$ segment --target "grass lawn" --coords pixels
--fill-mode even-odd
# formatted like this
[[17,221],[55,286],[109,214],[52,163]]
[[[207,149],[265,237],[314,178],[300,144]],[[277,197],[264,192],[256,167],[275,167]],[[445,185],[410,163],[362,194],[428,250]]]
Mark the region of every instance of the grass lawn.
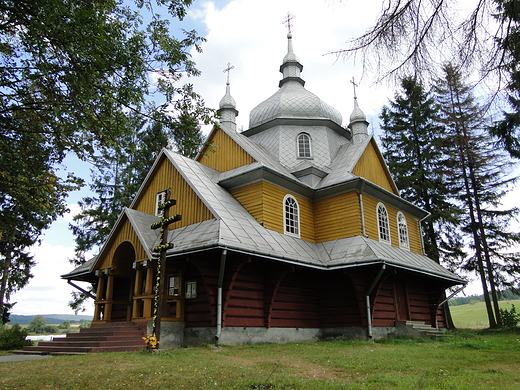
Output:
[[[473,303],[455,306],[450,306],[454,324],[458,328],[485,328],[489,327],[489,323],[487,313],[484,302],[477,302]],[[500,308],[510,310],[512,304],[514,304],[517,312],[520,312],[520,300],[504,300],[499,302]]]
[[300,390],[344,389],[520,389],[520,327],[510,332],[481,334],[460,331],[449,335],[441,340],[418,340],[388,339],[381,342],[340,341],[279,344],[262,344],[232,347],[188,348],[157,353],[141,352],[110,353],[63,357],[28,362],[0,364],[0,389],[246,389]]

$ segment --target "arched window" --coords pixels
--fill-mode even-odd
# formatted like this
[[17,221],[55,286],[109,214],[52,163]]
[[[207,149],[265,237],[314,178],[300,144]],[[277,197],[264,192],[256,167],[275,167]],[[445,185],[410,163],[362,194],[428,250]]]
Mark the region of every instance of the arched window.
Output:
[[300,133],[297,138],[297,142],[298,158],[312,158],[311,144],[311,140],[310,136],[306,133]]
[[380,241],[389,243],[391,242],[390,235],[389,222],[388,213],[386,208],[383,203],[378,203],[377,208],[377,216],[379,236]]
[[409,249],[409,241],[407,225],[406,218],[402,212],[398,212],[397,215],[398,234],[399,236],[399,245],[400,247],[405,249]]
[[295,198],[290,195],[286,195],[284,199],[284,233],[287,234],[299,237],[300,235],[299,210],[299,206]]

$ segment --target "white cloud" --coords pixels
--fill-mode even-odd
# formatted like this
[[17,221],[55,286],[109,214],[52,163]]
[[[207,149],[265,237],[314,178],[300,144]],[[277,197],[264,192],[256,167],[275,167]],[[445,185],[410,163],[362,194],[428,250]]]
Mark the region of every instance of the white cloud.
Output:
[[[41,245],[33,246],[30,251],[34,256],[34,258],[37,263],[32,272],[34,276],[26,287],[14,294],[11,298],[10,302],[17,302],[12,311],[13,314],[27,315],[36,314],[73,314],[73,311],[68,307],[68,303],[71,298],[71,292],[75,289],[59,276],[70,271],[75,267],[69,263],[67,259],[72,257],[74,253],[74,248],[60,245],[54,246],[44,242]],[[90,315],[94,312],[91,304],[87,313],[80,313]]]

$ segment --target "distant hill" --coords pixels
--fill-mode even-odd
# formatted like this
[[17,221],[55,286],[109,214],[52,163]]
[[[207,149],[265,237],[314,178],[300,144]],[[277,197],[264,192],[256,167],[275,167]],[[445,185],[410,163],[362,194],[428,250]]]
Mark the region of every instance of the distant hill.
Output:
[[[92,321],[93,317],[86,315],[78,315],[56,314],[49,314],[43,315],[39,314],[45,318],[47,324],[60,324],[65,321],[69,321],[71,323],[79,323],[82,321]],[[16,323],[20,325],[24,325],[28,324],[38,314],[32,315],[20,315],[10,314],[10,320],[9,325],[12,325]]]
[[[454,306],[463,305],[479,302],[484,302],[484,295],[470,295],[472,296],[460,297],[455,297],[450,299],[449,302],[450,307]],[[514,292],[510,290],[500,291],[499,300],[516,300],[520,299],[520,295],[519,295]]]

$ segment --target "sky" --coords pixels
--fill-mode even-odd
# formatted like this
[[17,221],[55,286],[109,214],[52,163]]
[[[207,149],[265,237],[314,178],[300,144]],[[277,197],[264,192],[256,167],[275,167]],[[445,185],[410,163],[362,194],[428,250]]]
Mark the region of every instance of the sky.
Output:
[[[363,72],[362,64],[352,59],[346,59],[329,53],[345,47],[346,41],[365,32],[375,21],[381,6],[381,1],[327,0],[265,0],[207,1],[195,0],[183,24],[175,24],[173,28],[195,29],[208,40],[203,45],[203,54],[193,53],[193,58],[202,73],[202,77],[186,79],[204,99],[207,106],[216,109],[224,95],[227,75],[224,71],[229,63],[234,67],[230,73],[231,94],[236,102],[238,111],[237,126],[239,130],[248,128],[249,113],[253,108],[276,92],[281,75],[278,70],[287,51],[287,29],[283,22],[288,12],[296,17],[291,20],[294,50],[303,66],[302,78],[306,81],[305,87],[342,113],[344,125],[348,124],[348,119],[353,109],[353,86],[351,81],[354,77],[359,105],[371,123],[369,129],[377,134],[379,110],[395,95],[391,86],[374,84],[375,75]],[[67,304],[74,289],[59,277],[74,268],[68,261],[74,254],[74,243],[72,233],[67,229],[73,214],[78,211],[77,201],[88,194],[88,187],[71,195],[68,200],[71,212],[58,220],[45,232],[41,245],[32,248],[37,264],[33,269],[34,277],[24,289],[13,295],[11,302],[17,302],[11,313],[20,315],[43,314],[74,314]],[[70,170],[86,179],[90,177],[90,167],[71,158],[66,161],[64,170]],[[92,304],[81,314],[94,314]],[[477,294],[482,293],[476,288],[468,291]]]

